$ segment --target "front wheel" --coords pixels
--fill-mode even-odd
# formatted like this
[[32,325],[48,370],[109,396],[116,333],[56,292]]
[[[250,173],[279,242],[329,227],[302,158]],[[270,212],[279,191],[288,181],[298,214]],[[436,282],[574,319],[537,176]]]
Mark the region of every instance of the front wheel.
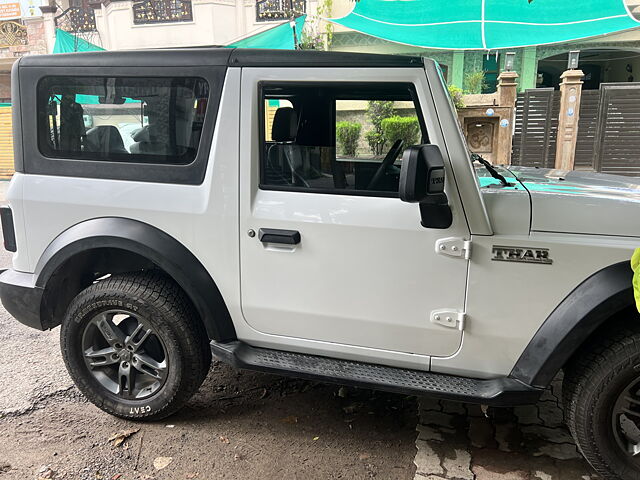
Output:
[[90,286],[75,297],[68,308],[61,330],[61,349],[66,366],[77,387],[90,401],[103,410],[115,416],[130,419],[156,420],[170,415],[178,410],[197,390],[205,377],[211,362],[211,356],[206,335],[183,291],[172,280],[157,272],[139,272],[112,276]]
[[584,348],[565,370],[563,389],[563,399],[566,421],[581,452],[603,479],[637,480],[640,476],[640,328],[630,329],[616,323],[607,330],[613,334],[599,336]]

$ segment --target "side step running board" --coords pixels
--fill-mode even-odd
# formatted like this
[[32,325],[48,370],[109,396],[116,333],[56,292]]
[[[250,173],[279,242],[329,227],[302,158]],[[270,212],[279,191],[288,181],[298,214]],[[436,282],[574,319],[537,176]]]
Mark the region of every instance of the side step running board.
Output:
[[410,395],[429,396],[445,399],[496,406],[510,406],[535,403],[541,394],[542,390],[526,385],[519,381],[508,377],[489,380],[481,380],[371,364],[255,347],[239,342],[221,343],[211,342],[212,353],[222,361],[238,368],[340,384],[386,391]]

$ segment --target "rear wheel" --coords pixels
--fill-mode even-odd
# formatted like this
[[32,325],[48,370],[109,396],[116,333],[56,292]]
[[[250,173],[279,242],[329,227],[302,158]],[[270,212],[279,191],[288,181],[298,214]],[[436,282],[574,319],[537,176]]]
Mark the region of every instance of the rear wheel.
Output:
[[206,376],[211,360],[207,336],[184,293],[172,280],[157,272],[141,272],[112,276],[85,289],[70,303],[61,330],[61,349],[67,369],[78,388],[94,404],[108,413],[124,418],[153,420],[168,416],[180,409],[198,388]]
[[613,334],[601,336],[586,346],[565,370],[563,389],[564,405],[567,423],[580,450],[599,475],[606,479],[637,480],[640,476],[640,328],[629,329],[616,323],[608,328]]

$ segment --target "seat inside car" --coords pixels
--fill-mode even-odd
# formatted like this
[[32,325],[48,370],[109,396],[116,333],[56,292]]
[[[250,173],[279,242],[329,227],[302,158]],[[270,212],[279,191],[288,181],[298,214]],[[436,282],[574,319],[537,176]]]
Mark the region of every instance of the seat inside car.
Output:
[[266,174],[270,180],[276,180],[278,176],[281,184],[310,187],[308,183],[299,172],[303,165],[303,156],[302,147],[295,144],[298,132],[299,122],[299,118],[297,112],[291,107],[279,107],[275,114],[272,127],[272,139],[275,143],[268,149],[267,168]]
[[100,125],[89,130],[86,135],[85,151],[106,154],[127,154],[122,137],[117,127],[110,125]]

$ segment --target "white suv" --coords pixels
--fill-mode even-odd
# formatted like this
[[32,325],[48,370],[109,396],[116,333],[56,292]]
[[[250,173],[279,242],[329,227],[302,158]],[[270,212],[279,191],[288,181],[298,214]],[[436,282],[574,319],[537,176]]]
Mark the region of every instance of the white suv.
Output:
[[[533,402],[562,368],[567,422],[582,452],[604,478],[636,479],[640,474],[640,321],[634,306],[629,259],[639,240],[640,185],[627,178],[586,173],[495,167],[469,154],[437,64],[423,58],[316,52],[286,52],[196,48],[137,52],[108,52],[20,58],[13,70],[16,170],[1,217],[6,248],[14,252],[13,268],[0,275],[0,297],[7,310],[25,324],[43,330],[60,326],[64,360],[79,389],[100,408],[123,418],[158,419],[176,412],[201,385],[213,355],[238,367],[378,389],[503,407]],[[138,125],[126,146],[118,125]],[[377,105],[392,115],[382,121],[370,112]],[[87,114],[94,120],[90,129],[84,125]]]

